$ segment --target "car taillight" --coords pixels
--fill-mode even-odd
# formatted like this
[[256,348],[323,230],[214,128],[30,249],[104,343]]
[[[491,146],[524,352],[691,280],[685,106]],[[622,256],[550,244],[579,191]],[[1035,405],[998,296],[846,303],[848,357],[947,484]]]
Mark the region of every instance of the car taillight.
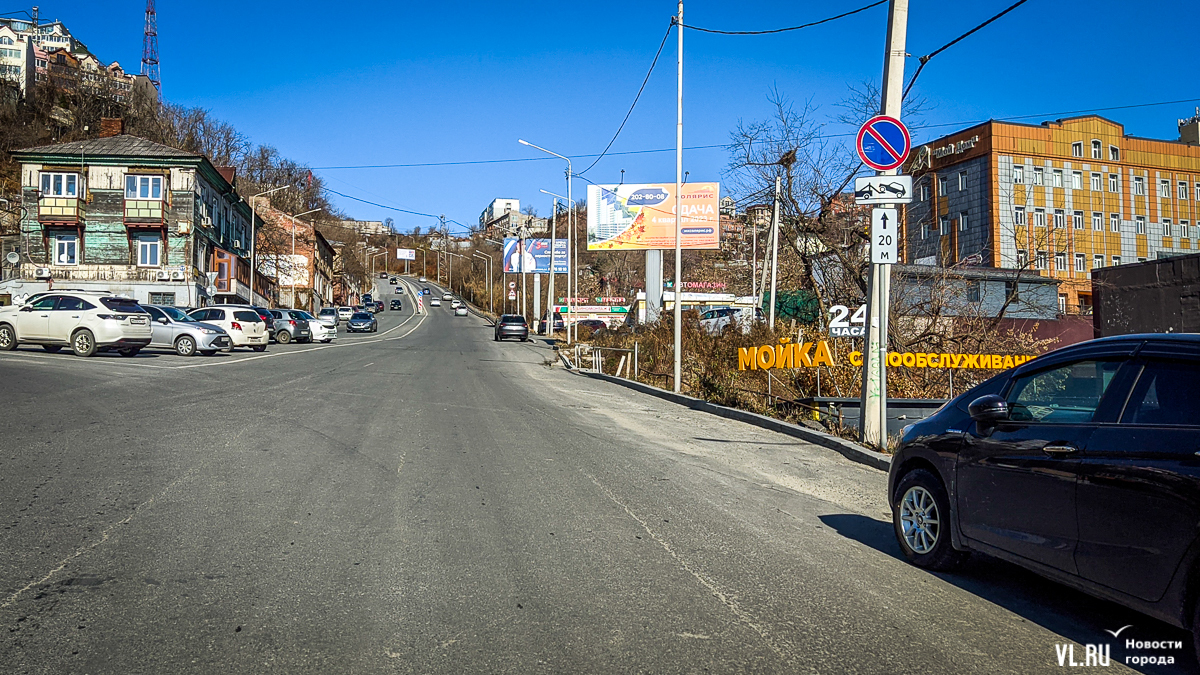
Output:
[[231,324],[232,329],[237,330],[242,330],[242,327],[240,323],[236,321],[232,321]]
[[294,320],[289,320],[288,322],[290,326],[294,327],[296,325],[296,321]]

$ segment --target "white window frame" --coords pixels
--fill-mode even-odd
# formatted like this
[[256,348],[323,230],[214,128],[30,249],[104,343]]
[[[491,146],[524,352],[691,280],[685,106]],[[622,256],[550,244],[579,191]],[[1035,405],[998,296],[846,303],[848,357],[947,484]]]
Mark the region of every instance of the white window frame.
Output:
[[[1024,166],[1020,165],[1013,165],[1013,184],[1024,184]],[[1198,190],[1200,190],[1200,184],[1198,184]]]
[[1188,192],[1187,185],[1186,181],[1179,181],[1177,184],[1177,198],[1180,200],[1188,200]]
[[1146,220],[1145,216],[1134,216],[1135,226],[1135,234],[1146,234]]
[[1048,259],[1047,252],[1043,250],[1038,250],[1035,254],[1034,268],[1040,270],[1048,270]]
[[1014,225],[1024,225],[1027,223],[1026,214],[1026,208],[1022,206],[1014,207]]
[[1103,187],[1103,178],[1101,174],[1093,172],[1090,176],[1090,189],[1093,191],[1102,191]]
[[[161,267],[162,263],[162,254],[163,250],[161,236],[154,234],[141,234],[136,235],[137,267]],[[153,257],[151,260],[151,253]]]
[[1104,267],[1104,256],[1101,254],[1094,254],[1092,261],[1092,270],[1100,269]]
[[1189,230],[1190,226],[1190,221],[1186,220],[1180,220],[1179,224],[1180,226],[1180,237],[1185,238],[1190,238],[1190,234]]
[[1072,215],[1073,229],[1079,230],[1084,229],[1084,211],[1075,210]]
[[959,231],[966,231],[968,224],[968,212],[960,212],[958,222],[959,220]]
[[1058,169],[1052,170],[1052,187],[1060,188],[1064,186],[1063,181],[1063,171]]
[[1062,272],[1067,271],[1067,260],[1066,253],[1061,251],[1054,254],[1054,263],[1056,272]]
[[1074,171],[1072,174],[1072,181],[1071,185],[1072,189],[1082,189],[1082,172],[1078,171]]
[[1035,208],[1034,211],[1033,223],[1035,227],[1045,227],[1047,223],[1046,214],[1045,210],[1041,208]]
[[1135,196],[1143,196],[1146,194],[1144,177],[1140,176],[1133,176],[1133,192]]
[[1173,236],[1172,227],[1173,224],[1170,218],[1161,218],[1162,234],[1165,236]]
[[1023,269],[1027,266],[1028,262],[1027,251],[1023,249],[1018,249],[1016,252],[1016,259],[1017,269]]
[[1092,212],[1092,227],[1093,231],[1098,231],[1103,230],[1103,214],[1100,212]]
[[949,234],[950,226],[950,220],[949,216],[941,216],[939,220],[939,232],[941,235],[945,235]]
[[1044,169],[1041,167],[1034,167],[1033,172],[1033,180],[1032,184],[1037,186],[1044,185]]
[[[55,234],[54,239],[55,250],[54,259],[54,265],[74,266],[79,264],[79,237],[75,234]],[[63,261],[64,255],[68,250],[70,253],[70,259]]]
[[1065,210],[1061,209],[1055,209],[1053,213],[1053,224],[1055,228],[1061,228],[1065,227]]
[[1109,192],[1115,193],[1119,192],[1119,174],[1109,174],[1108,178],[1108,182]]
[[1074,272],[1082,272],[1086,271],[1086,259],[1084,254],[1080,253],[1076,253],[1074,257]]
[[1091,142],[1091,157],[1094,159],[1102,159],[1102,154],[1103,144],[1097,139],[1093,139]]
[[1109,149],[1109,157],[1110,161],[1116,162],[1120,161],[1120,151],[1118,147],[1110,144]]
[[1072,143],[1072,157],[1083,157],[1083,141],[1079,141]]
[[960,171],[958,174],[958,191],[967,191],[967,171]]
[[1167,179],[1160,179],[1159,182],[1158,197],[1163,198],[1170,198],[1171,194],[1170,187],[1170,181]]
[[1112,255],[1112,266],[1120,266],[1122,259],[1120,255]]
[[1116,213],[1110,213],[1109,222],[1111,232],[1120,232],[1120,214]]
[[[41,172],[39,181],[40,197],[45,198],[49,197],[60,198],[73,198],[78,199],[83,191],[81,175],[77,173]],[[73,186],[73,191],[68,189]]]
[[944,174],[938,176],[938,181],[939,193],[944,196],[948,193],[948,179]]
[[140,200],[163,201],[163,176],[157,175],[133,174],[127,174],[125,181],[125,200]]

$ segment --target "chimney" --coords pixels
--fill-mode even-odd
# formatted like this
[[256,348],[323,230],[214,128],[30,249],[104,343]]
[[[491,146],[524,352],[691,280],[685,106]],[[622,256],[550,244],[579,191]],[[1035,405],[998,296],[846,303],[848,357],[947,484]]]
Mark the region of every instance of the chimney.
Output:
[[124,133],[124,123],[122,118],[101,118],[99,138],[103,138],[117,136]]

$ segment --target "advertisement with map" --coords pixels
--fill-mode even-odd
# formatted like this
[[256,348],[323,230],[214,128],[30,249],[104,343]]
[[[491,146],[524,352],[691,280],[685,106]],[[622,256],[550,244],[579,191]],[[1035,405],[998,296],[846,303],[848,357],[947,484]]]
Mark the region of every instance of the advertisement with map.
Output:
[[[675,245],[675,184],[623,184],[619,185],[589,185],[587,195],[587,250],[622,250],[673,249]],[[719,183],[683,183],[681,195],[681,248],[686,249],[719,249]]]

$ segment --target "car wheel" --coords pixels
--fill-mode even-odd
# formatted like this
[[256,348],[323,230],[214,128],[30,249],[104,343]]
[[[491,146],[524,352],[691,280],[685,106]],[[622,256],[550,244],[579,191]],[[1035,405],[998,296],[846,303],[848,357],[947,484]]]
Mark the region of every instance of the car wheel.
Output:
[[14,329],[10,326],[6,324],[0,326],[0,350],[5,351],[9,351],[14,350],[17,346],[17,341]]
[[197,351],[197,346],[194,338],[187,335],[182,335],[176,341],[174,347],[177,354],[184,357],[190,357],[195,355]]
[[118,350],[119,354],[124,357],[134,357],[141,351],[141,347],[134,347],[130,348],[125,348]]
[[953,549],[950,533],[950,512],[948,499],[941,481],[926,469],[916,469],[906,474],[898,483],[894,498],[893,511],[894,529],[901,548],[907,559],[916,566],[937,571],[949,571],[959,566],[969,554]]
[[208,357],[210,356],[214,356],[217,352],[217,350],[200,350],[199,353],[204,356]]
[[73,351],[76,356],[89,357],[95,354],[96,350],[96,346],[93,333],[87,329],[81,329],[72,335],[71,342],[71,346]]
[[262,352],[266,351],[267,347],[264,345],[256,345],[251,347],[253,351],[258,352]]
[[276,335],[276,341],[280,344],[287,344],[292,340],[290,333],[285,330],[280,330]]
[[46,351],[50,353],[57,353],[63,348],[59,345],[42,345],[42,348]]

